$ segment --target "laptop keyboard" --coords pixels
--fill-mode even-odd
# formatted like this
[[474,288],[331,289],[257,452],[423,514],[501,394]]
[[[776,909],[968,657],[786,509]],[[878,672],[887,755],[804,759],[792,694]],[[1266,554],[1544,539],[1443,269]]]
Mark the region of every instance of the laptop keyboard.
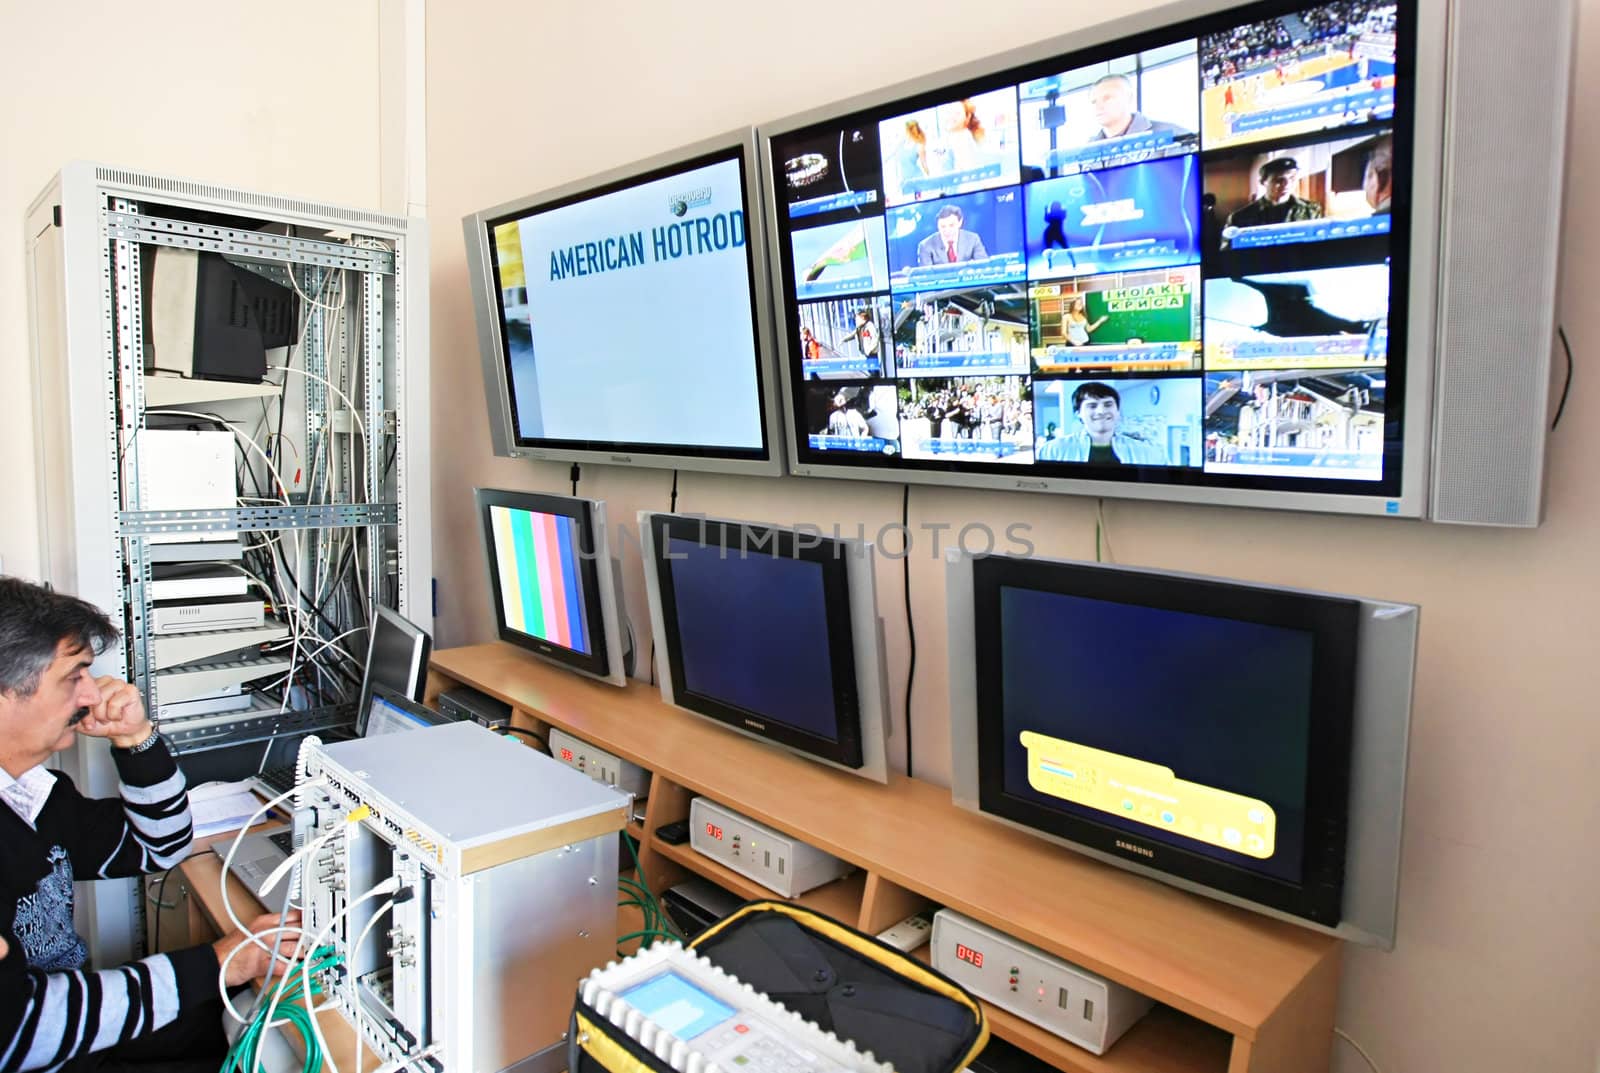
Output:
[[256,779],[269,791],[270,797],[290,791],[296,785],[296,765],[288,764],[265,769],[258,773]]

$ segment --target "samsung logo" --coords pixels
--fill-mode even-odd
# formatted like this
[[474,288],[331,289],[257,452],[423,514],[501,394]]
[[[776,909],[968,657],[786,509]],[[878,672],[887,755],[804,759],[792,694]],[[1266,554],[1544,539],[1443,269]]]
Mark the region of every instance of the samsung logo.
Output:
[[1015,485],[1018,489],[1035,490],[1048,490],[1049,486],[1047,482],[1042,480],[1032,480],[1020,479],[1015,481]]
[[623,455],[610,455],[610,461],[618,463],[632,463],[633,460],[631,456]]
[[1149,858],[1153,859],[1154,855],[1152,850],[1141,846],[1116,839],[1115,844],[1117,848]]
[[743,721],[745,725],[753,729],[761,731],[765,731],[766,729],[765,725],[757,721],[746,718]]

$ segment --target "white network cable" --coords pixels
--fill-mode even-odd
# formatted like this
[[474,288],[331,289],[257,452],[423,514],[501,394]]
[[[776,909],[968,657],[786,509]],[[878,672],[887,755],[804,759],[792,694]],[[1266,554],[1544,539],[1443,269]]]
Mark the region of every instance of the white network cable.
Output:
[[[310,982],[310,952],[320,948],[331,934],[341,919],[347,916],[358,906],[374,898],[394,894],[401,884],[398,876],[390,876],[359,896],[348,900],[343,908],[331,917],[326,926],[310,942],[309,949],[304,947],[299,951],[302,982],[301,993],[309,999],[312,993]],[[310,1022],[324,1057],[325,1066],[329,1073],[338,1073],[338,1069],[314,1012]],[[269,1008],[268,1016],[269,1024],[276,1007],[276,995],[273,1003]]]
[[[232,842],[224,858],[219,880],[219,889],[224,910],[234,929],[246,936],[246,942],[254,945],[271,955],[272,951],[258,936],[248,930],[232,905],[228,889],[228,880],[235,855],[246,835],[264,815],[300,790],[301,784],[279,794],[259,807],[242,826]],[[224,971],[219,971],[218,986],[227,1009],[241,1021],[228,998]],[[321,781],[319,777],[311,782]]]
[[[359,1019],[363,1014],[363,1005],[356,989],[358,985],[354,967],[358,962],[357,954],[382,916],[391,911],[397,903],[392,896],[374,911],[371,917],[346,955],[346,963],[351,990],[351,1003],[353,1015]],[[356,1039],[356,1067],[354,1073],[362,1073],[363,1060],[359,1026],[357,1026]]]
[[1379,1066],[1358,1042],[1342,1029],[1335,1027],[1334,1034],[1349,1044],[1375,1073],[1381,1073]]
[[305,377],[322,385],[339,397],[339,401],[348,409],[357,429],[362,430],[363,454],[371,458],[371,441],[366,434],[366,422],[362,420],[362,413],[344,392],[327,377],[312,373],[307,373],[306,369],[297,369],[287,365],[268,365],[267,370],[270,374],[279,371]]

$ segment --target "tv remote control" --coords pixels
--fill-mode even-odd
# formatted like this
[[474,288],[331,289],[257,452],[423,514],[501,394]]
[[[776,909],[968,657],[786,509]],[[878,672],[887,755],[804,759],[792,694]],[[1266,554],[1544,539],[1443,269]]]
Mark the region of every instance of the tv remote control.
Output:
[[912,952],[931,940],[931,921],[933,910],[929,909],[906,918],[877,935],[878,939],[904,952]]

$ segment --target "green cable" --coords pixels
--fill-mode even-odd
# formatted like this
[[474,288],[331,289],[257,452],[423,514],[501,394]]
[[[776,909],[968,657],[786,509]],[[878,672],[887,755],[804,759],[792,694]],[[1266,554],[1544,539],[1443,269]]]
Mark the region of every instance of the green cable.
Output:
[[623,876],[618,877],[619,894],[629,895],[618,902],[618,906],[634,906],[640,910],[643,927],[639,930],[620,936],[617,941],[619,947],[632,939],[641,939],[641,949],[658,941],[682,941],[683,937],[679,934],[652,891],[644,874],[634,839],[624,832],[623,837],[633,861],[636,879]]
[[[268,1029],[267,1012],[276,1002],[283,1018],[300,1032],[305,1046],[303,1073],[316,1073],[321,1068],[324,1055],[317,1041],[312,1022],[313,1014],[309,1007],[324,992],[319,982],[313,982],[308,1005],[296,1004],[303,994],[299,973],[279,977],[270,994],[263,997],[251,1019],[227,1053],[222,1067],[223,1073],[250,1073],[257,1068],[260,1047]],[[313,974],[319,974],[342,961],[331,946],[323,946],[312,954],[313,962],[307,971]]]

